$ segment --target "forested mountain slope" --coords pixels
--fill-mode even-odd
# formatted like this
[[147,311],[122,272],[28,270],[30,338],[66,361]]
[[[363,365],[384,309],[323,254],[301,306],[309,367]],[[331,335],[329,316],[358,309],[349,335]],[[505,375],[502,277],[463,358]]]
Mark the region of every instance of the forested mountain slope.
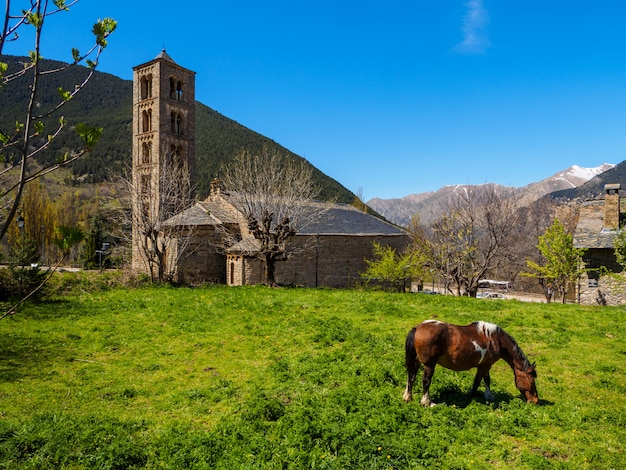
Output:
[[[77,97],[69,102],[55,118],[46,122],[46,131],[44,137],[54,128],[59,116],[64,114],[69,127],[81,122],[105,128],[103,134],[95,150],[72,165],[73,180],[68,182],[72,184],[83,184],[112,180],[126,168],[130,167],[132,147],[132,82],[106,73],[96,72],[93,78]],[[266,147],[279,150],[284,154],[297,159],[301,158],[270,139],[259,134],[220,114],[202,103],[196,102],[196,179],[198,197],[204,197],[208,194],[210,181],[219,174],[221,167],[242,150],[257,152]],[[21,78],[0,89],[0,130],[8,134],[14,129],[16,120],[23,121],[27,104],[29,79]],[[59,74],[52,74],[42,79],[38,101],[42,110],[58,100],[58,86],[71,91],[77,83],[81,83],[89,72],[83,66],[73,66]],[[321,198],[351,203],[356,196],[338,182],[313,167],[315,181],[321,189]],[[69,149],[80,147],[79,139],[71,132],[64,132],[54,143],[51,149],[43,153],[39,158],[46,161],[51,161],[63,155]],[[28,58],[3,55],[0,60],[9,64],[9,72],[21,69]],[[52,69],[66,64],[47,60],[43,62],[44,69]],[[9,154],[4,156],[8,161],[12,158]]]

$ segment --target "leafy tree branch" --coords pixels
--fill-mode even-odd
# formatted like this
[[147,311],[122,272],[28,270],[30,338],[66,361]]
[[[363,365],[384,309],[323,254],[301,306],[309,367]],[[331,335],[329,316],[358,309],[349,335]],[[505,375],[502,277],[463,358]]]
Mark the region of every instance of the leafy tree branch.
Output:
[[16,116],[14,129],[0,129],[0,157],[11,162],[0,175],[0,182],[4,190],[0,195],[0,205],[6,209],[0,217],[0,238],[4,237],[18,210],[25,186],[34,180],[61,167],[69,164],[92,150],[101,135],[102,129],[94,126],[76,125],[75,130],[82,139],[83,148],[69,152],[52,164],[36,165],[29,165],[33,158],[47,148],[53,140],[59,136],[66,127],[66,120],[61,117],[53,130],[45,137],[46,126],[45,121],[54,115],[79,92],[84,88],[93,76],[101,54],[108,44],[108,38],[116,29],[116,21],[109,18],[97,21],[93,27],[94,43],[84,55],[76,49],[72,49],[73,62],[68,67],[84,63],[87,67],[87,73],[83,80],[75,84],[74,89],[70,91],[58,88],[58,101],[47,109],[39,110],[38,96],[42,81],[64,69],[42,70],[42,32],[47,20],[54,15],[67,12],[78,0],[69,3],[64,0],[34,0],[30,2],[30,8],[14,13],[17,9],[10,0],[7,0],[3,28],[0,32],[0,56],[7,42],[14,42],[20,40],[19,31],[24,28],[34,28],[34,43],[28,53],[30,60],[17,70],[9,70],[8,63],[0,62],[0,88],[19,78],[26,79],[28,102],[21,116]]

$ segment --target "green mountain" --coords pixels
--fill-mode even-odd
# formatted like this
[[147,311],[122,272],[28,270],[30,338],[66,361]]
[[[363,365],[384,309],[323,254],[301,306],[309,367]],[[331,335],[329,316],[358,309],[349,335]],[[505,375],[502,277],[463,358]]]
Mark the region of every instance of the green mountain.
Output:
[[[123,80],[108,73],[96,72],[87,86],[52,119],[44,120],[46,127],[43,138],[54,129],[60,115],[64,115],[70,127],[80,122],[105,128],[101,140],[92,152],[72,165],[72,184],[94,183],[111,180],[131,165],[132,147],[132,80]],[[305,160],[269,139],[224,116],[200,102],[196,102],[196,171],[197,193],[200,199],[208,195],[210,182],[227,162],[244,149],[256,154],[265,147],[278,150],[288,157]],[[8,84],[0,90],[0,130],[8,135],[14,127],[16,120],[23,120],[28,102],[28,88],[31,78],[25,76]],[[89,72],[84,66],[73,66],[62,72],[45,75],[39,84],[38,107],[43,111],[59,101],[58,87],[73,91],[75,84],[82,82]],[[312,166],[316,185],[320,186],[320,198],[350,203],[355,199],[355,195],[339,183]],[[67,150],[80,147],[78,137],[72,132],[65,132],[54,141],[52,147],[38,156],[39,161],[50,162],[65,154]],[[12,56],[1,56],[0,61],[9,64],[9,72],[21,69],[28,58]],[[45,71],[68,65],[61,62],[45,60],[42,65]],[[10,161],[11,154],[4,156]]]

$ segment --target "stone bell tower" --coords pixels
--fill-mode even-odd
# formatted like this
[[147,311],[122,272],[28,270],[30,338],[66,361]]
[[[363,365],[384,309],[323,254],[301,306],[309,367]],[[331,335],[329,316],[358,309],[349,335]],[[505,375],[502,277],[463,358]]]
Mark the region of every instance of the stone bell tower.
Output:
[[140,248],[143,241],[136,222],[140,218],[159,218],[163,221],[163,209],[161,205],[164,183],[175,174],[179,174],[191,182],[190,188],[194,187],[193,180],[195,161],[195,73],[176,64],[163,49],[156,58],[133,68],[133,134],[132,167],[133,193],[132,197],[133,215],[132,268],[139,270],[147,270],[146,262]]

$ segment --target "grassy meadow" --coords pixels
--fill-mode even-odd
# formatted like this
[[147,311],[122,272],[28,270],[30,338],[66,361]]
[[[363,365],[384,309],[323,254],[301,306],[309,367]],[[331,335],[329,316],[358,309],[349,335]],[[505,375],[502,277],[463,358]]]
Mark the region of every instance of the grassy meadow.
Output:
[[[279,469],[390,469],[453,468],[457,469],[626,468],[626,309],[608,308],[360,291],[212,287],[189,289],[187,288],[91,289],[57,297],[50,302],[26,305],[18,315],[0,321],[0,468],[5,469]],[[502,360],[492,368],[492,388],[497,400],[489,405],[481,396],[468,400],[474,372],[453,372],[437,367],[430,393],[437,406],[425,410],[419,403],[421,373],[416,384],[416,401],[404,403],[404,338],[411,327],[428,317],[463,324],[479,319],[497,323],[515,338],[529,358],[537,363],[540,405],[525,404],[515,388],[511,369]]]

